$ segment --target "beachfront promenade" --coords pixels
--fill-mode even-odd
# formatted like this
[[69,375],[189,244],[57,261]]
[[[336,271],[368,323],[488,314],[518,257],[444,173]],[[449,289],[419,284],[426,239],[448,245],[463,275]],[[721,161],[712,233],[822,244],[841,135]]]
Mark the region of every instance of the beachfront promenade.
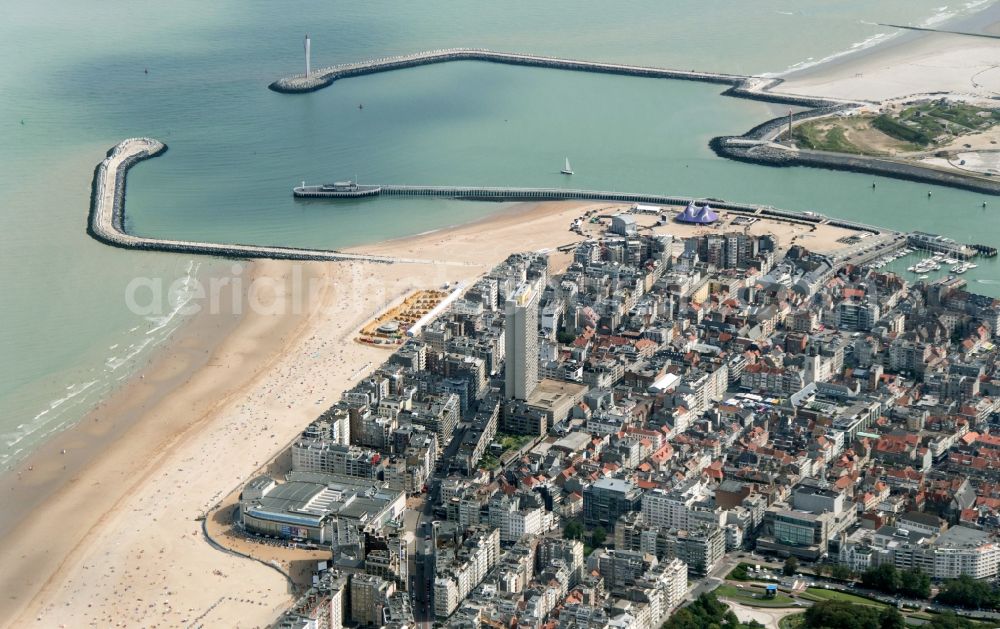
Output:
[[212,243],[151,238],[129,234],[125,228],[125,196],[127,171],[136,164],[162,154],[168,148],[163,143],[151,138],[129,138],[114,146],[96,168],[93,181],[88,232],[95,238],[107,244],[123,248],[214,256],[241,259],[265,258],[270,259],[333,261],[351,260],[388,263],[395,262],[429,263],[431,261],[370,255],[343,253],[335,251],[286,247]]

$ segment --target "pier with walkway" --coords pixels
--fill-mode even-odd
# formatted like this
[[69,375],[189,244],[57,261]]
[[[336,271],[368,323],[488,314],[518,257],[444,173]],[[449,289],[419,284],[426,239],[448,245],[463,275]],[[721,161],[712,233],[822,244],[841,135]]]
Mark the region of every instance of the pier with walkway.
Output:
[[352,188],[365,189],[365,196],[437,197],[479,201],[551,201],[574,200],[630,203],[643,203],[682,206],[692,201],[732,212],[811,224],[826,224],[878,235],[892,231],[875,226],[827,217],[816,213],[798,212],[751,204],[736,203],[715,199],[695,199],[688,197],[644,193],[552,188],[454,186],[386,185],[380,184],[362,185],[351,184],[348,188],[339,189],[331,185],[295,186],[292,194],[298,198],[352,199],[357,197]]

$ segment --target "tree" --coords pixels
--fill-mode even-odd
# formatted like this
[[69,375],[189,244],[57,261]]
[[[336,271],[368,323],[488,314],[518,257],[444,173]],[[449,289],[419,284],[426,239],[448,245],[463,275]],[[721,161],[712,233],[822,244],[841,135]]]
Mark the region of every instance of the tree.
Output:
[[799,567],[799,563],[798,559],[794,556],[789,556],[785,561],[783,567],[783,574],[786,576],[792,576],[797,572]]
[[728,576],[729,579],[744,581],[749,580],[749,575],[747,571],[747,564],[743,563],[740,563],[732,570]]
[[901,629],[905,628],[905,622],[899,611],[892,607],[880,608],[862,605],[856,605],[842,601],[823,601],[815,604],[805,612],[802,626],[807,629],[826,629],[830,628],[845,629]]
[[565,345],[573,343],[576,339],[576,335],[570,332],[564,331],[559,331],[557,334],[557,338],[558,342]]
[[814,567],[814,572],[816,576],[821,577],[827,572],[827,568],[826,564],[818,563]]
[[583,540],[584,529],[582,524],[575,520],[568,521],[563,530],[563,537],[567,539]]
[[835,564],[830,567],[830,577],[834,579],[843,581],[850,580],[853,575],[853,571],[847,566],[843,564]]
[[926,629],[973,629],[977,626],[965,618],[962,618],[951,612],[936,615],[922,626]]
[[905,596],[917,598],[929,598],[931,591],[931,581],[929,576],[918,567],[900,572],[900,587],[899,592]]
[[959,578],[947,582],[934,600],[941,604],[958,606],[976,609],[997,607],[1000,596],[988,583],[974,579],[967,575],[962,574]]
[[604,544],[606,540],[607,536],[606,531],[601,527],[596,527],[592,532],[591,536],[593,546],[600,546]]
[[902,615],[896,608],[890,607],[881,612],[879,620],[880,620],[879,629],[906,629],[906,624],[905,619]]
[[689,605],[677,611],[660,629],[764,629],[763,625],[755,621],[742,624],[730,608],[718,600],[713,593],[705,593]]
[[867,587],[891,594],[895,594],[900,590],[902,583],[902,578],[899,571],[891,564],[883,564],[879,566],[870,568],[863,573],[861,579],[862,583]]

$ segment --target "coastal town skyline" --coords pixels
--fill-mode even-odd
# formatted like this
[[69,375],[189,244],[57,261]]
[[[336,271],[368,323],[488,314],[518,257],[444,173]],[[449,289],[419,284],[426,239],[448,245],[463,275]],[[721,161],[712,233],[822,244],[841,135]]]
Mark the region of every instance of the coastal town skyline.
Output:
[[[9,48],[54,27],[66,36],[8,68],[5,83],[22,87],[0,111],[13,117],[16,141],[0,154],[12,183],[6,257],[29,273],[0,280],[8,301],[0,341],[8,358],[0,367],[0,459],[9,500],[0,520],[4,626],[525,627],[655,629],[662,627],[988,626],[1000,620],[996,453],[1000,313],[996,218],[1000,4],[977,1],[954,7],[890,0],[875,7],[847,0],[819,9],[777,0],[710,10],[691,0],[620,8],[517,5],[505,8],[355,7],[302,24],[293,16],[306,6],[238,12],[227,2],[196,24],[181,7],[97,9],[117,40],[91,43],[58,0],[13,8]],[[43,200],[34,172],[61,174]],[[62,63],[65,82],[36,80]]]

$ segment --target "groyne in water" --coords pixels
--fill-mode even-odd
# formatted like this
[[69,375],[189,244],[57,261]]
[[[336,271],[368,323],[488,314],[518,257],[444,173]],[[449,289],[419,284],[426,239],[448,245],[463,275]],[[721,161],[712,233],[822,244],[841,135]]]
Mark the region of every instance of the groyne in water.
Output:
[[432,261],[339,252],[335,251],[287,247],[213,243],[152,238],[129,234],[126,229],[125,200],[127,172],[134,165],[162,154],[168,149],[166,145],[154,139],[146,138],[129,138],[114,146],[96,167],[92,184],[90,211],[87,231],[94,238],[106,244],[121,248],[212,256],[239,259],[253,259],[257,258],[294,260],[337,261],[351,260],[388,263],[395,262],[428,263]]
[[[475,61],[652,78],[695,81],[729,85],[722,95],[771,103],[802,107],[808,109],[795,115],[797,119],[821,117],[863,104],[863,101],[841,100],[777,93],[773,91],[784,81],[776,77],[763,77],[578,60],[530,54],[509,53],[477,48],[457,48],[422,52],[331,66],[309,74],[283,77],[271,83],[268,88],[279,93],[306,93],[322,89],[340,79],[450,61]],[[785,151],[772,143],[787,122],[784,116],[764,122],[740,136],[721,136],[710,140],[710,148],[721,157],[761,165],[782,167],[801,166],[854,172],[927,183],[995,195],[1000,194],[1000,184],[981,178],[905,162],[858,155],[845,155],[814,151]]]

